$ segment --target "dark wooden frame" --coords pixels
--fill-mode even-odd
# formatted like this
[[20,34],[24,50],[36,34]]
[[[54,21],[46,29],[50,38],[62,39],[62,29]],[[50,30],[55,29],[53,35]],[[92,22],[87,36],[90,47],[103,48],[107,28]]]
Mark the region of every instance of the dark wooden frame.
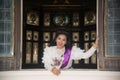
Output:
[[2,57],[0,58],[0,62],[1,66],[0,64],[0,70],[5,70],[3,71],[10,70],[20,70],[21,66],[21,62],[20,64],[21,60],[21,24],[22,26],[21,21],[21,0],[14,0],[14,51],[13,49],[14,55],[11,57]]
[[109,58],[111,57],[106,57],[105,54],[106,54],[105,49],[105,41],[104,37],[105,33],[104,28],[105,26],[104,23],[105,25],[104,21],[105,16],[104,13],[105,8],[104,10],[105,6],[104,8],[105,4],[105,0],[97,0],[98,7],[97,10],[98,8],[97,12],[98,10],[97,15],[97,19],[98,19],[97,23],[98,27],[97,26],[98,30],[98,34],[100,39],[99,40],[99,49],[97,57],[99,57],[97,59],[99,60],[97,60],[99,64],[97,65],[99,70],[103,70],[114,71],[120,71],[120,58],[113,57]]
[[[24,12],[23,17],[24,15],[23,23],[24,21],[23,25],[24,23],[23,28],[23,48],[22,48],[23,50],[22,55],[23,53],[22,58],[23,58],[22,61],[22,67],[23,69],[30,68],[43,68],[43,64],[41,60],[41,56],[42,58],[43,54],[40,54],[43,53],[43,49],[41,45],[43,45],[43,43],[51,43],[49,42],[52,41],[52,37],[49,41],[43,41],[43,32],[50,32],[51,38],[53,32],[54,32],[58,29],[62,27],[62,28],[66,28],[70,33],[71,35],[73,31],[74,32],[78,32],[80,33],[79,37],[79,41],[76,42],[77,41],[72,41],[72,43],[74,42],[78,43],[83,50],[83,47],[85,46],[82,46],[84,42],[84,37],[83,35],[85,34],[83,34],[85,30],[89,31],[89,29],[92,30],[96,30],[96,24],[88,25],[89,26],[84,26],[84,13],[87,11],[92,11],[88,9],[90,8],[87,8],[83,6],[62,6],[60,5],[56,7],[54,4],[54,6],[50,5],[45,5],[45,6],[43,5],[42,7],[38,9],[39,8],[35,8],[27,7],[29,8],[25,7],[24,10]],[[39,62],[38,64],[34,64],[30,63],[31,64],[26,64],[25,61],[26,57],[25,56],[26,52],[25,48],[26,48],[25,46],[26,42],[25,38],[26,40],[26,30],[35,30],[35,28],[39,30],[38,31],[42,32],[39,34],[41,34],[40,38],[41,36],[41,40],[38,42],[41,43],[39,47],[40,51],[39,50],[40,55],[39,53]],[[43,17],[41,17],[41,19],[40,19],[42,23],[40,23],[40,25],[36,27],[35,27],[31,25],[26,24],[26,18],[27,10],[28,10],[32,9],[30,10],[35,9],[33,10],[37,11],[41,14],[39,15],[42,16],[45,14],[43,13],[50,13],[50,19],[51,21],[50,26],[44,26],[44,22],[41,20],[44,20]],[[70,21],[70,23],[68,25],[64,26],[55,25],[53,22],[54,15],[55,16],[60,14],[64,14],[62,15],[66,14],[71,18]],[[92,68],[96,69],[97,67],[97,63],[95,64],[91,64],[91,62],[88,64],[84,64],[84,60],[82,60],[80,61],[79,59],[79,64],[74,64],[74,62],[72,67],[75,68],[89,68],[93,69]],[[80,17],[79,22],[82,23],[78,26],[75,26],[75,28],[72,24],[72,20],[74,11],[75,12],[78,12],[79,14],[79,19]],[[87,41],[90,43],[91,43],[91,41]],[[61,9],[58,9],[59,8]],[[70,28],[67,28],[68,27]]]

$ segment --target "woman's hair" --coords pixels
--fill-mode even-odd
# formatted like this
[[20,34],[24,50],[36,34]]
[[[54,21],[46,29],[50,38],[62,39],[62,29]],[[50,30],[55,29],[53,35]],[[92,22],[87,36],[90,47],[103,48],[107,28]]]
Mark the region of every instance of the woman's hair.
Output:
[[56,46],[56,40],[59,35],[61,35],[61,34],[66,36],[67,40],[65,47],[65,49],[71,49],[72,47],[71,40],[69,32],[68,32],[64,29],[59,29],[58,31],[57,29],[55,36],[53,40],[50,44],[50,46]]

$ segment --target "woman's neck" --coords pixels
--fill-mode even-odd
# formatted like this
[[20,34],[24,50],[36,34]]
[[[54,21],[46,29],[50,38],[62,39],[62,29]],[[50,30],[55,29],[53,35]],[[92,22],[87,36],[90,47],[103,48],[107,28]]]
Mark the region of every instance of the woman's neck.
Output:
[[57,47],[56,45],[57,49],[64,49],[66,47]]

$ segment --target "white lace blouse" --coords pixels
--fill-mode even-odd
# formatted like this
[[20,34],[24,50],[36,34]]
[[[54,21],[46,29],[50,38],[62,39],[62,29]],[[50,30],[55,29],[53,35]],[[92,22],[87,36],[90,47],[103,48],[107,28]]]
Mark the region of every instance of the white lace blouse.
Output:
[[[58,68],[60,68],[61,65],[63,60],[64,60],[64,57],[60,55],[63,55],[65,51],[65,49],[64,49],[60,51],[59,50],[59,54],[56,46],[52,46],[50,47],[46,47],[44,50],[43,54],[42,61],[44,64],[45,69],[46,69],[50,70],[53,66],[54,62],[53,60],[56,56],[57,57],[61,59],[60,62],[60,64]],[[80,49],[79,47],[73,46],[71,51],[71,55],[68,63],[66,67],[65,67],[62,69],[67,69],[71,67],[72,65],[72,60],[75,60],[86,59],[92,56],[92,55],[95,51],[96,49],[92,47],[87,51],[85,53],[84,50]]]

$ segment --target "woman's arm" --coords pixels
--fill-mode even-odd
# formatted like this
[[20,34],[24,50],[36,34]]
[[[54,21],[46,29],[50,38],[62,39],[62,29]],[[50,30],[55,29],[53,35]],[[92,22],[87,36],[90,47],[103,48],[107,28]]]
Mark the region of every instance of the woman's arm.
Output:
[[81,57],[82,59],[86,59],[92,56],[96,50],[97,49],[92,46],[89,50],[83,53],[82,53]]
[[98,37],[97,37],[94,44],[93,45],[89,50],[84,53],[83,54],[82,59],[86,59],[92,56],[96,50],[98,46],[98,39],[99,41]]
[[73,47],[72,52],[72,57],[71,55],[72,59],[76,60],[77,58],[77,60],[80,59],[86,59],[92,56],[96,50],[98,46],[98,38],[96,38],[96,40],[92,47],[87,51],[85,52],[79,48],[75,47]]
[[94,44],[93,45],[93,46],[96,50],[98,48],[98,44],[99,38],[97,37]]

